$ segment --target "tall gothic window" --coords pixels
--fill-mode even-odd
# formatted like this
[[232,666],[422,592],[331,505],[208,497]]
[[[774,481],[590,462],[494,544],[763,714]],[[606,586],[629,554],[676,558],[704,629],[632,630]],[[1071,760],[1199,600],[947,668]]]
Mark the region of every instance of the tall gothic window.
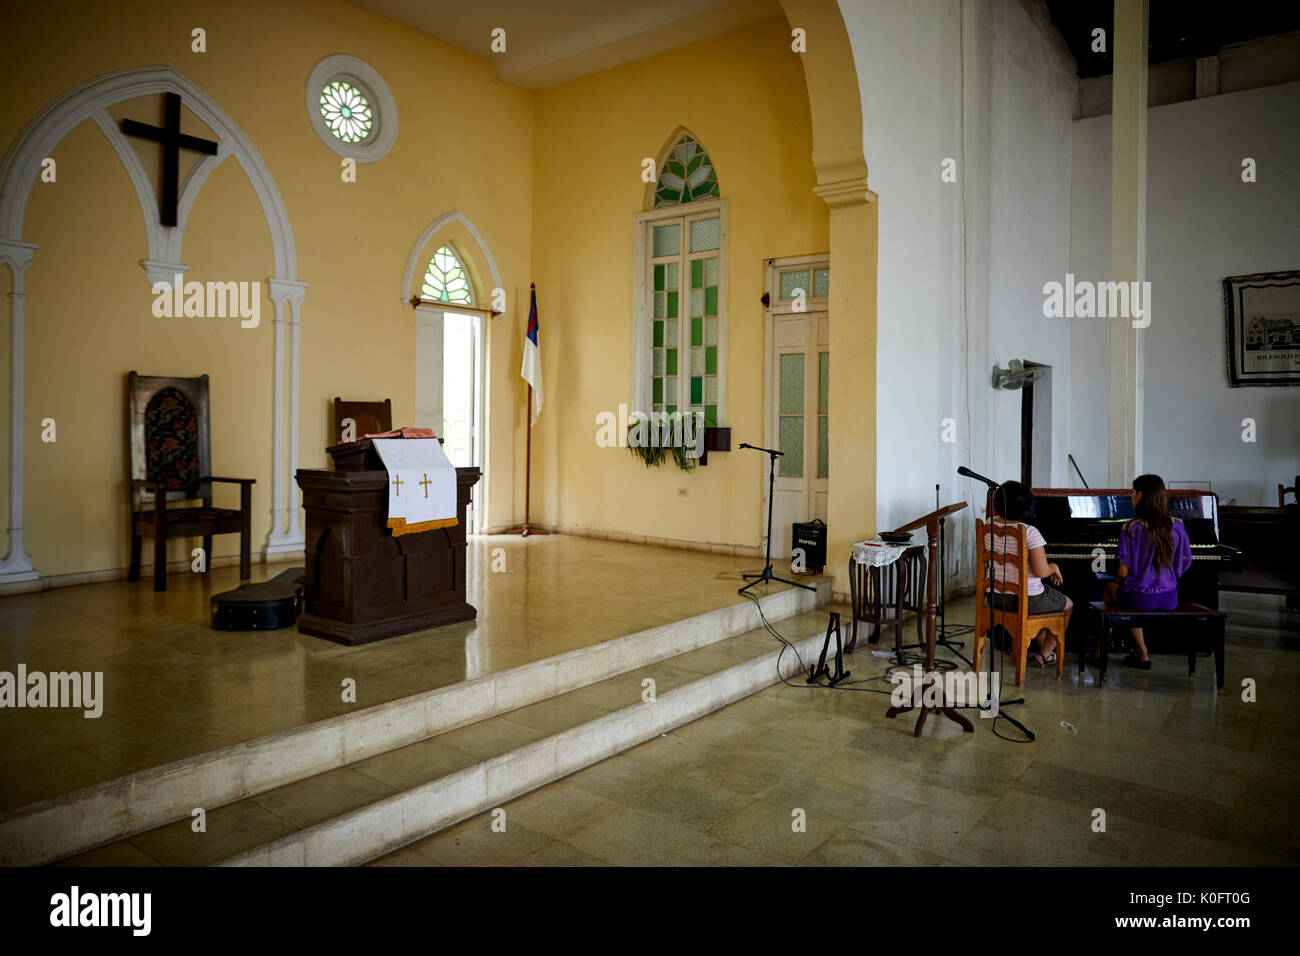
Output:
[[636,331],[639,358],[636,370],[636,397],[638,410],[669,413],[692,412],[709,427],[725,425],[726,288],[727,284],[727,203],[719,197],[717,172],[702,144],[689,131],[677,131],[661,164],[653,196],[653,210],[636,215],[638,259]]

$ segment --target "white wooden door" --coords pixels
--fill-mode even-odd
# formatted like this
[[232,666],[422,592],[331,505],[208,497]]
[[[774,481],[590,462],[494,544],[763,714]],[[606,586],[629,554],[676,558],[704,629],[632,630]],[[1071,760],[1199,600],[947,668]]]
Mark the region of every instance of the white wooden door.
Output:
[[[455,467],[482,466],[481,449],[482,316],[474,314],[443,312],[441,424],[438,434],[444,438],[444,451]],[[478,528],[478,510],[475,506],[477,496],[471,492],[471,500],[466,517],[467,530],[474,534]]]
[[778,459],[773,507],[772,558],[789,559],[792,523],[826,519],[828,498],[829,372],[829,316],[828,312],[773,313],[772,366],[767,377],[770,384],[768,440],[785,455]]

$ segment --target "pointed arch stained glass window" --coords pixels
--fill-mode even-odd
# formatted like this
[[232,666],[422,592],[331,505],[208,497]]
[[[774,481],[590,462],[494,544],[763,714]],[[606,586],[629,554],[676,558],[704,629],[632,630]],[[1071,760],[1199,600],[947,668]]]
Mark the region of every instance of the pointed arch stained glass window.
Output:
[[450,245],[444,245],[436,251],[427,268],[422,289],[422,297],[431,300],[468,305],[473,305],[473,290],[467,273],[459,257]]
[[358,87],[343,80],[332,80],[323,87],[320,98],[321,113],[332,134],[341,141],[348,143],[361,143],[371,136],[374,123],[372,107],[365,93]]
[[720,196],[717,175],[711,159],[698,141],[688,134],[683,134],[671,148],[658,173],[658,177],[653,206],[658,207],[695,201],[716,199]]

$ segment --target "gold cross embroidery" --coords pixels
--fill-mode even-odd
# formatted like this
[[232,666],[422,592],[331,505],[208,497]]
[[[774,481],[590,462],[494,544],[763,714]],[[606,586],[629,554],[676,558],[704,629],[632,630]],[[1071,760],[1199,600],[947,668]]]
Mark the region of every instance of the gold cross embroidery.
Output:
[[395,494],[400,497],[400,487],[403,482],[402,481],[399,474],[393,481],[395,488]]
[[427,473],[424,473],[423,477],[423,481],[418,483],[424,487],[424,496],[427,500],[428,494],[428,487],[431,483],[431,480],[427,478]]

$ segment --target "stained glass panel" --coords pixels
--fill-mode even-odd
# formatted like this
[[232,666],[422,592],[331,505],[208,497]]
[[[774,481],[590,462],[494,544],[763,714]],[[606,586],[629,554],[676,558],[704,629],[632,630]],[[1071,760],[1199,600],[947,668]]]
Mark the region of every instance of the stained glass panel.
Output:
[[369,138],[373,129],[373,114],[369,101],[361,89],[345,81],[335,80],[325,85],[320,96],[320,106],[321,114],[332,134],[344,143],[359,143]]
[[704,148],[691,136],[683,135],[676,142],[659,170],[654,201],[655,207],[716,198],[720,195],[716,171]]
[[451,246],[445,244],[436,251],[427,268],[421,292],[423,298],[435,301],[473,305],[473,291],[467,274],[457,254]]

